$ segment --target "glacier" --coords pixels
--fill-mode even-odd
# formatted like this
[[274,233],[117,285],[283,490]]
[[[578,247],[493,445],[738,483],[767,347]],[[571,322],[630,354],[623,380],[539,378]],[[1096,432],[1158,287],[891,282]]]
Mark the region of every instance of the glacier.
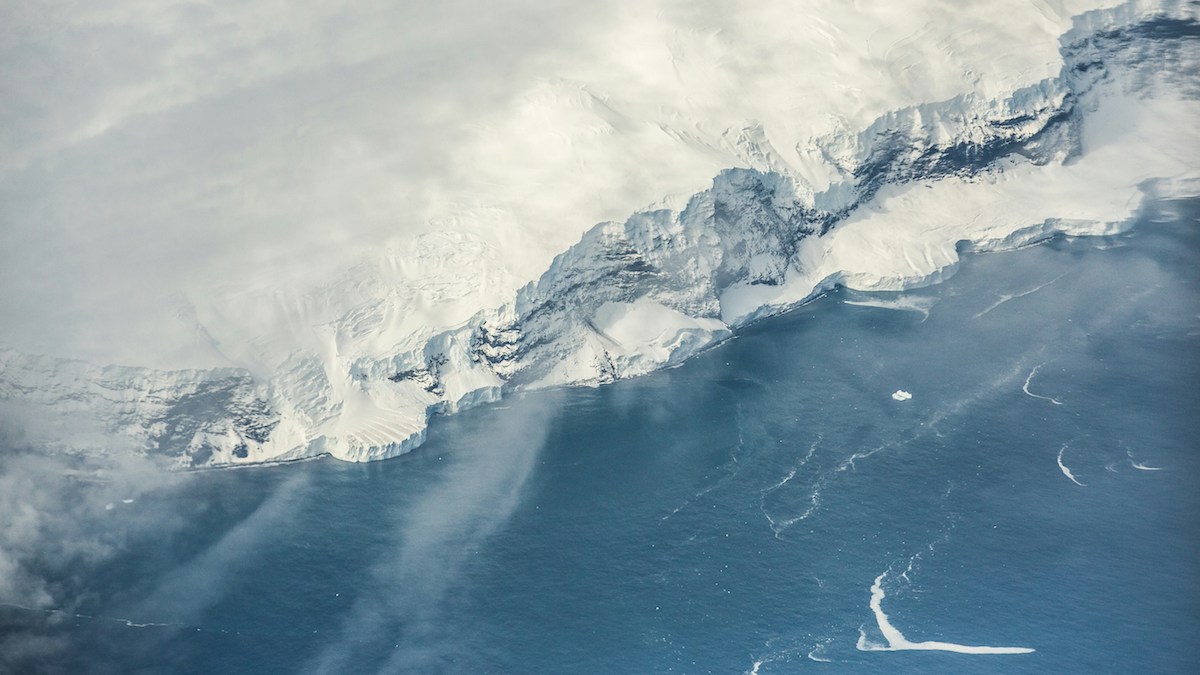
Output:
[[[254,270],[254,245],[220,260],[229,266],[179,283],[152,312],[119,303],[103,317],[59,312],[22,322],[23,284],[9,265],[3,306],[10,324],[0,339],[0,417],[36,448],[79,454],[141,453],[182,469],[289,461],[324,455],[355,462],[391,458],[421,445],[431,414],[449,414],[520,391],[571,385],[595,386],[673,366],[733,335],[739,327],[798,306],[835,286],[888,293],[931,284],[952,274],[961,254],[1018,248],[1055,236],[1113,235],[1125,230],[1144,200],[1196,195],[1199,187],[1200,4],[1181,0],[1133,0],[1094,9],[1080,3],[1012,2],[1003,24],[992,24],[997,7],[936,16],[933,8],[889,8],[885,2],[859,12],[817,1],[792,15],[772,2],[734,16],[667,3],[653,16],[625,7],[618,46],[584,45],[569,79],[535,75],[511,108],[501,108],[449,153],[467,153],[418,187],[430,194],[418,209],[381,187],[379,207],[417,213],[425,224],[397,240],[370,217],[362,238],[326,255],[306,243],[267,245],[287,235],[267,228],[266,254],[289,259],[269,274]],[[18,142],[6,136],[1,190],[7,223],[49,213],[47,204],[14,197],[31,179],[53,169],[46,153],[67,151],[48,133]],[[206,97],[175,91],[126,100],[125,116],[152,116]],[[179,333],[102,340],[115,324],[133,334],[165,310]],[[80,143],[103,143],[121,121],[83,124]],[[388,172],[389,161],[353,163],[354,172]],[[8,228],[5,262],[22,251]],[[882,56],[869,42],[886,37]]]

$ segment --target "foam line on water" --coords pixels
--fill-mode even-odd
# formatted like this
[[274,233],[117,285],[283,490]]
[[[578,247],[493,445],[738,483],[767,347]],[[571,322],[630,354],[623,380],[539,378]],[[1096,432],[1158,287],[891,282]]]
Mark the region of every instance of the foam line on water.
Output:
[[795,477],[797,469],[793,467],[780,481],[762,490],[761,493],[764,496],[769,494],[782,487]]
[[1042,363],[1034,367],[1030,372],[1026,379],[1022,388],[1025,394],[1034,398],[1046,400],[1055,405],[1064,405],[1061,401],[1051,397],[1035,394],[1028,390],[1032,380],[1040,368],[1046,364]]
[[1056,461],[1062,473],[1070,480],[1077,485],[1082,487],[1086,485],[1078,480],[1064,463],[1063,460],[1063,455],[1065,451],[1069,446],[1064,444],[1057,455]]
[[[737,475],[741,471],[740,457],[746,447],[743,424],[743,414],[739,403],[735,415],[737,431],[737,442],[731,453],[729,458],[720,468],[721,474],[707,485],[703,486],[667,514],[661,517],[659,523],[664,523],[699,499],[720,487]],[[787,482],[786,478],[780,485]]]
[[1159,471],[1164,470],[1163,467],[1152,466],[1139,462],[1133,457],[1131,452],[1127,450],[1127,457],[1132,468],[1143,471]]
[[832,659],[820,655],[824,652],[825,646],[824,644],[819,644],[807,653],[807,658],[815,662],[822,663],[833,663]]
[[160,627],[187,627],[187,624],[179,623],[139,622],[126,618],[101,615],[93,615],[78,613],[74,613],[58,609],[33,607],[12,603],[0,603],[0,606],[5,607],[40,613],[94,621],[104,621],[122,624],[128,627],[137,628]]
[[[795,642],[789,639],[781,637],[775,637],[766,641],[763,654],[757,655],[751,655],[752,662],[750,667],[742,671],[743,675],[760,675],[764,666],[777,663],[784,663],[791,664],[804,657],[819,663],[830,663],[834,660],[823,655],[834,638],[820,638],[816,643],[808,642]],[[775,646],[779,642],[784,642],[786,646]],[[791,672],[795,668],[788,668],[784,672]]]
[[989,396],[994,392],[1008,386],[1017,380],[1024,366],[1019,362],[1007,371],[1002,372],[994,378],[971,390],[966,395],[939,408],[915,426],[907,437],[898,440],[894,439],[871,449],[854,452],[836,468],[835,474],[857,469],[856,462],[870,457],[882,451],[903,447],[931,433],[942,436],[937,427],[942,421],[953,417]]
[[977,646],[937,641],[928,641],[914,642],[905,637],[901,631],[893,625],[881,607],[885,594],[882,584],[889,571],[885,571],[876,577],[871,588],[870,606],[879,628],[888,644],[884,645],[869,642],[861,631],[857,646],[860,651],[943,651],[976,655],[1017,654],[1032,653],[1035,649],[1024,647]]
[[776,539],[782,539],[781,534],[791,526],[810,517],[820,505],[820,497],[824,479],[819,479],[813,484],[809,499],[810,506],[800,515],[784,520],[778,521],[771,516],[766,504],[767,497],[774,492],[782,488],[794,479],[799,469],[807,465],[813,457],[824,435],[820,434],[813,442],[804,458],[776,483],[760,490],[760,510],[767,520]]
[[809,505],[800,515],[780,521],[774,520],[767,512],[764,506],[763,513],[767,518],[776,539],[782,539],[782,533],[796,524],[807,519],[813,515],[819,507],[821,502],[820,498],[821,494],[822,482],[819,482],[814,486],[809,498]]
[[1131,460],[1131,466],[1136,469],[1144,471],[1160,471],[1164,469],[1161,467],[1156,467],[1143,464],[1136,462]]

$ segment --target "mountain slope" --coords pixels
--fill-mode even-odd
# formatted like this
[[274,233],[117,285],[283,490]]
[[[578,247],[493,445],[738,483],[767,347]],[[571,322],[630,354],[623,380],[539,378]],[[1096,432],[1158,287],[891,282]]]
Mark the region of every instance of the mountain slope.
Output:
[[[387,458],[420,444],[429,416],[495,400],[508,391],[568,384],[602,384],[672,365],[729,336],[738,326],[797,305],[837,283],[862,290],[898,290],[932,282],[953,271],[961,251],[1013,248],[1056,234],[1112,234],[1132,218],[1144,197],[1194,193],[1198,182],[1196,120],[1200,32],[1197,3],[1146,0],[1080,14],[1055,46],[1060,62],[1057,74],[1029,83],[980,76],[951,98],[892,108],[854,129],[852,115],[782,152],[779,138],[802,138],[797,121],[757,120],[714,136],[658,127],[684,145],[743,160],[743,167],[725,169],[678,208],[641,210],[622,222],[600,222],[500,306],[485,305],[474,267],[503,249],[469,234],[431,235],[412,253],[359,264],[301,296],[245,294],[188,314],[215,349],[241,368],[178,370],[95,366],[6,350],[0,363],[0,400],[7,419],[22,421],[33,441],[55,449],[96,452],[128,446],[185,467],[279,461],[324,454],[355,461]],[[587,116],[617,130],[645,123],[584,85],[579,91]],[[886,54],[882,64],[897,79],[931,62],[894,63]],[[240,340],[249,316],[260,316],[268,331]],[[936,37],[928,25],[905,39],[921,44]],[[518,173],[509,180],[526,188],[537,181]],[[586,125],[564,133],[584,138],[596,128]]]

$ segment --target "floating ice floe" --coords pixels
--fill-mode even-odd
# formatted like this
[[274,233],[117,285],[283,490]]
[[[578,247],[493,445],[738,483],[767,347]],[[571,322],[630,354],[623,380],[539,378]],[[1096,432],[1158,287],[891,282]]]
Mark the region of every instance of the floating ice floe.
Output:
[[904,390],[901,389],[896,391],[891,395],[894,400],[899,401],[906,401],[912,399],[912,394]]

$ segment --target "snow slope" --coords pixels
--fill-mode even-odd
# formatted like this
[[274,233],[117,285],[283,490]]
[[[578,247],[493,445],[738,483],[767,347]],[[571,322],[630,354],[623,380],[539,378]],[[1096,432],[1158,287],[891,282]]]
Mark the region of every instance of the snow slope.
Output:
[[[1084,3],[1016,2],[967,9],[934,3],[757,3],[750,9],[719,3],[598,4],[582,16],[566,6],[491,8],[466,25],[436,11],[368,6],[353,18],[298,12],[282,24],[251,16],[238,29],[216,19],[215,35],[239,48],[224,54],[181,7],[148,17],[87,16],[65,25],[28,16],[5,25],[50,27],[48,34],[6,29],[4,85],[29,110],[55,110],[38,119],[6,107],[0,177],[3,265],[0,394],[4,415],[46,447],[92,452],[128,445],[186,466],[276,461],[325,453],[355,461],[392,457],[421,443],[429,413],[455,411],[521,388],[609,382],[678,363],[754,319],[790,308],[836,283],[863,290],[897,290],[934,282],[952,271],[961,251],[1016,247],[1056,234],[1108,234],[1124,228],[1145,197],[1196,193],[1199,12],[1192,2],[1144,0],[1087,12]],[[158,36],[137,48],[157,55],[102,87],[65,65],[88,45],[109,57],[131,57],[111,43],[114,27]],[[45,94],[31,77],[33,44],[55,64]],[[552,22],[562,33],[549,37],[522,22]],[[489,20],[512,23],[512,36],[487,30]],[[400,40],[383,40],[378,30],[401,25]]]

